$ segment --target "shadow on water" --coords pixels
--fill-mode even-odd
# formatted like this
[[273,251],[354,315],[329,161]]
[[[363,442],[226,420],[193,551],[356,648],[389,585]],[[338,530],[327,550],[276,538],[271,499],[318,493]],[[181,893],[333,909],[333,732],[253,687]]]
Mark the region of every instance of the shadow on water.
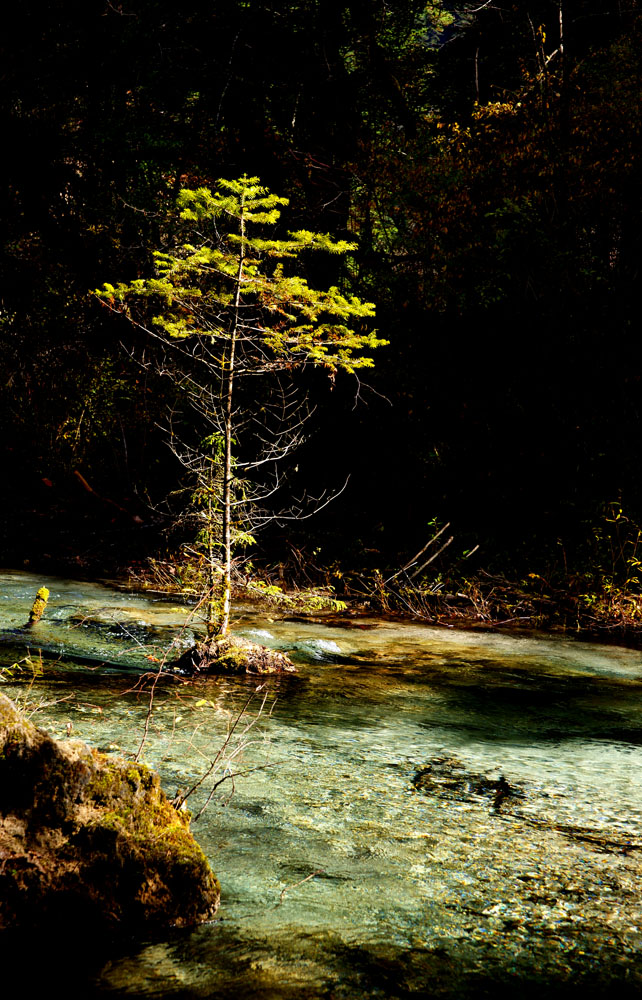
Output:
[[[402,949],[384,945],[371,947],[346,943],[330,933],[319,940],[313,935],[298,938],[296,952],[286,939],[258,939],[219,925],[161,940],[138,943],[137,948],[115,945],[117,954],[103,964],[99,977],[88,962],[81,963],[81,977],[65,976],[71,997],[168,997],[184,1000],[237,1000],[241,997],[271,1000],[352,1000],[356,997],[392,1000],[542,1000],[606,1000],[616,989],[619,1000],[638,1000],[642,983],[642,963],[639,956],[625,953],[606,955],[575,955],[566,948],[555,962],[556,942],[512,958],[508,964],[503,961],[501,939],[488,946],[475,942],[450,949],[444,946]],[[43,973],[25,977],[25,984],[43,985],[51,979]],[[45,948],[43,956],[55,962],[54,952]]]

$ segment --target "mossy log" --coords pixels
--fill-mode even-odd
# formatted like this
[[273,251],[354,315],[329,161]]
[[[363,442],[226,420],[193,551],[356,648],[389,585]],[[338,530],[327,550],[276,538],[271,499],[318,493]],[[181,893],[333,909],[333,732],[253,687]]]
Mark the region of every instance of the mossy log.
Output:
[[187,673],[224,674],[254,674],[263,675],[295,672],[296,668],[286,654],[252,642],[237,636],[227,635],[204,641],[187,650],[175,664],[175,668]]
[[9,699],[0,694],[0,931],[5,931],[64,928],[67,935],[77,931],[103,933],[196,925],[214,917],[220,898],[219,885],[203,853],[189,831],[189,814],[175,810],[161,789],[158,775],[143,765],[104,755],[75,740],[56,741],[23,717]]

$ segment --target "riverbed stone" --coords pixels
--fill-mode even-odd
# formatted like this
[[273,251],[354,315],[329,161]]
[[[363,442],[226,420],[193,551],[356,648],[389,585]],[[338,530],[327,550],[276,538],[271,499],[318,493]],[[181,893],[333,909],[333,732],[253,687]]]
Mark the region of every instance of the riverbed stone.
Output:
[[210,639],[197,644],[187,650],[174,665],[175,670],[188,674],[208,674],[257,675],[292,673],[297,671],[287,654],[250,641],[242,637],[228,634]]
[[124,931],[191,926],[213,918],[220,900],[220,887],[204,855],[189,831],[189,813],[175,810],[161,789],[159,776],[145,765],[103,754],[76,740],[57,741],[29,721],[8,698],[0,694],[0,931],[63,927],[67,931]]

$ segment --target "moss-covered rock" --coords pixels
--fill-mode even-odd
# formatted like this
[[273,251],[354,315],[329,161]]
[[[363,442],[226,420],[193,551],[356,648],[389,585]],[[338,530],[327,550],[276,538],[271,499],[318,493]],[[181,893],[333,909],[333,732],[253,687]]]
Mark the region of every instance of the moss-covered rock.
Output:
[[77,741],[56,741],[23,717],[10,700],[0,694],[0,930],[64,925],[69,932],[75,929],[123,930],[189,926],[212,918],[218,906],[221,891],[205,857],[189,831],[189,814],[175,810],[161,789],[158,775],[145,766],[106,756]]
[[295,672],[296,668],[286,654],[252,642],[237,636],[227,635],[204,641],[187,650],[175,664],[176,669],[189,673],[224,674],[274,674]]
[[38,623],[47,606],[50,591],[44,586],[38,590],[32,606],[28,622],[25,627],[30,627]]

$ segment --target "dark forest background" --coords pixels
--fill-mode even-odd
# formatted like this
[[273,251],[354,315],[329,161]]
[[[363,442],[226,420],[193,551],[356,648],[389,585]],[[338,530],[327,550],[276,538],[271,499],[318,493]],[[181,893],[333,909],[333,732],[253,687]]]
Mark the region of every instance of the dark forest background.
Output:
[[[360,247],[340,280],[356,294],[377,302],[377,328],[391,344],[380,350],[355,407],[356,383],[340,378],[332,391],[312,378],[309,390],[318,406],[315,432],[300,453],[293,487],[317,495],[350,479],[346,490],[316,518],[267,531],[256,556],[267,565],[286,562],[294,548],[342,579],[401,566],[447,521],[455,540],[431,573],[498,574],[525,581],[568,581],[592,594],[616,581],[638,594],[638,524],[642,517],[640,341],[642,12],[636,0],[453,4],[372,0],[253,3],[248,0],[51,0],[24,0],[3,12],[0,105],[2,153],[0,276],[2,535],[5,563],[120,569],[173,545],[166,518],[156,509],[182,477],[159,429],[172,387],[140,363],[143,346],[127,324],[105,314],[87,292],[100,284],[148,274],[164,217],[181,186],[206,185],[247,172],[291,199],[285,223],[357,240]],[[332,263],[316,265],[310,281],[338,280]]]

